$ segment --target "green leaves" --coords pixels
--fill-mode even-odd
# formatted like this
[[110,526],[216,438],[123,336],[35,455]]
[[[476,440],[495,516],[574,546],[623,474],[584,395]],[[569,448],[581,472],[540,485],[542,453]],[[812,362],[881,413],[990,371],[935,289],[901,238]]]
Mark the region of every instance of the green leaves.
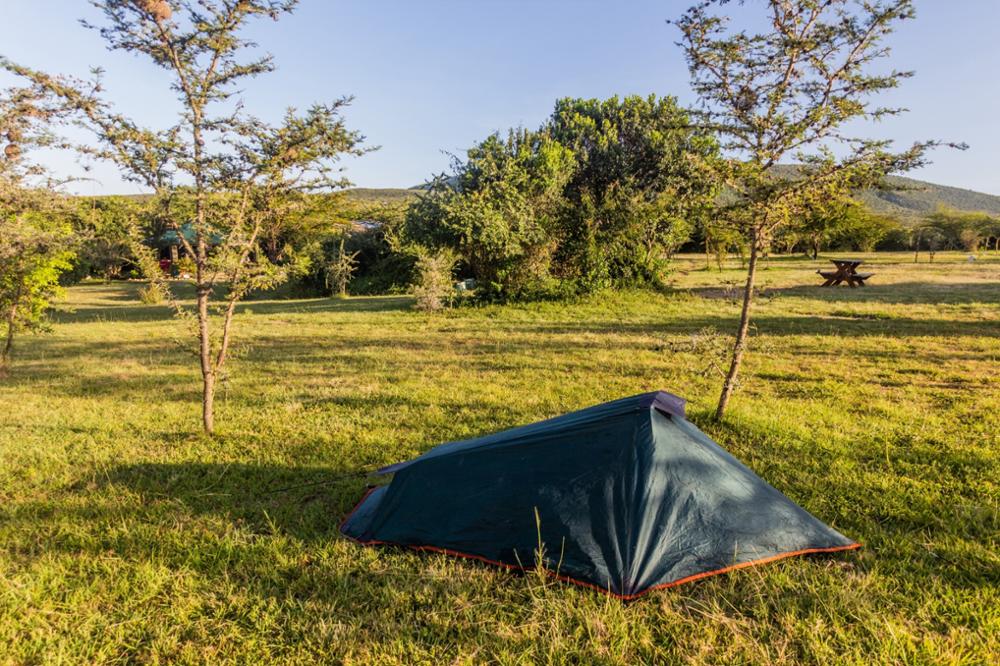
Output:
[[727,31],[727,19],[710,13],[712,6],[726,3],[713,0],[692,7],[676,22],[692,76],[692,86],[704,104],[702,120],[723,134],[725,147],[744,159],[753,160],[768,168],[792,151],[813,146],[824,141],[843,142],[857,146],[857,142],[840,134],[840,128],[850,120],[874,120],[902,110],[873,105],[872,98],[894,87],[913,73],[893,70],[887,73],[872,71],[872,66],[891,52],[883,43],[899,22],[914,18],[912,0],[882,0],[862,3],[851,0],[797,0],[793,2],[770,0],[767,4],[772,31],[755,34]]
[[479,282],[479,297],[506,299],[538,296],[554,289],[589,292],[617,282],[654,282],[661,278],[668,254],[688,238],[691,218],[704,209],[717,191],[713,173],[704,165],[715,158],[717,148],[712,137],[691,127],[687,114],[671,99],[652,96],[592,100],[566,99],[558,101],[551,117],[538,131],[512,130],[504,137],[496,133],[470,149],[464,162],[456,162],[454,178],[439,177],[409,210],[407,228],[410,238],[429,247],[451,247],[461,257],[463,270]]
[[511,299],[537,287],[548,277],[551,232],[562,201],[562,190],[571,175],[572,153],[543,133],[521,129],[510,131],[505,139],[495,134],[468,151],[468,161],[456,165],[456,176],[452,179],[441,177],[431,182],[429,190],[408,210],[406,228],[410,242],[433,248],[450,248],[458,254],[467,269],[480,283],[480,296]]
[[573,176],[564,192],[567,208],[560,219],[563,242],[559,254],[589,290],[615,282],[654,283],[661,279],[668,255],[689,237],[690,221],[713,199],[718,186],[713,173],[703,167],[715,159],[717,148],[713,136],[692,126],[687,112],[679,107],[673,97],[632,97],[603,100],[559,100],[548,126],[548,132],[558,141],[572,148],[577,161]]
[[62,273],[71,269],[74,254],[71,231],[67,225],[50,222],[44,216],[23,214],[15,217],[0,216],[0,325],[8,342],[0,350],[0,366],[6,364],[15,332],[27,330],[44,330],[46,323],[45,315],[52,299],[60,293],[59,280]]

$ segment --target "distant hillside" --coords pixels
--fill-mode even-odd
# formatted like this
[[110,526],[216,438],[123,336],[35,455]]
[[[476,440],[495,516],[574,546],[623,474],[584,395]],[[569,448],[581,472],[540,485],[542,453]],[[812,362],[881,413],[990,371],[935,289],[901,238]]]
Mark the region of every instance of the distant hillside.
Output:
[[[932,212],[940,205],[963,211],[974,212],[982,212],[1000,216],[1000,196],[976,192],[969,190],[936,184],[905,177],[892,176],[887,178],[883,188],[868,190],[856,196],[877,213],[891,215],[902,219],[915,218]],[[774,169],[780,175],[794,173],[797,167],[793,165],[780,165]]]
[[353,200],[361,202],[372,203],[380,202],[389,203],[404,203],[416,199],[419,192],[413,189],[393,188],[353,188],[346,191],[348,197]]
[[[1000,217],[1000,196],[993,195],[901,177],[888,177],[885,189],[865,191],[858,197],[876,212],[895,216],[904,219],[915,218],[934,211],[940,204],[957,210],[983,212]],[[361,203],[397,203],[404,204],[414,200],[426,186],[422,185],[410,188],[353,188],[346,191],[348,198]],[[126,198],[143,199],[149,195],[121,195]],[[781,166],[781,171],[795,167]]]
[[933,211],[940,205],[964,211],[984,212],[993,215],[1000,215],[1000,196],[991,195],[964,189],[940,185],[903,177],[889,177],[886,184],[893,189],[869,190],[858,197],[877,212],[888,214],[904,218],[920,216]]

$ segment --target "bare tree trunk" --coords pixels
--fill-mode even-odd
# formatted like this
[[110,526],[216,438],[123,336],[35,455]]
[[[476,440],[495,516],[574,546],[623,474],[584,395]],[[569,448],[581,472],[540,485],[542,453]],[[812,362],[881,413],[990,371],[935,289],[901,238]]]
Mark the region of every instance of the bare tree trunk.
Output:
[[17,310],[16,304],[11,307],[7,317],[7,324],[8,328],[4,345],[0,354],[0,373],[9,366],[11,354],[13,348],[13,344],[15,331],[15,322]]
[[758,232],[754,231],[751,238],[751,247],[740,322],[733,349],[730,367],[726,377],[715,415],[716,420],[722,420],[731,396],[735,388],[746,345],[746,340],[749,328],[754,289],[758,255]]
[[214,428],[214,405],[215,375],[211,351],[208,304],[210,288],[199,286],[197,297],[201,369],[203,377],[203,426],[205,433],[211,435]]
[[214,434],[214,406],[215,384],[215,376],[213,372],[204,377],[203,382],[203,427],[206,434],[210,435]]
[[206,236],[205,185],[202,163],[202,107],[194,103],[190,94],[187,94],[193,115],[192,126],[192,135],[194,146],[194,160],[196,236],[196,273],[200,360],[203,379],[202,415],[204,432],[211,436],[214,431],[214,414],[215,368],[212,357],[212,349],[210,333],[209,304],[213,285],[206,274],[208,266],[208,240]]

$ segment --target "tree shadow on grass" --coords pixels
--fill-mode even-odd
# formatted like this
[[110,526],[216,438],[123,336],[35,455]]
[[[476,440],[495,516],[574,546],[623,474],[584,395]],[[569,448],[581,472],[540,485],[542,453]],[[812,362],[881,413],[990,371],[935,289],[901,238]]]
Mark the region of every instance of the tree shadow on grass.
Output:
[[[189,583],[175,589],[193,589],[206,604],[223,604],[225,623],[241,626],[250,637],[262,631],[253,614],[264,604],[274,622],[268,639],[296,644],[308,623],[302,609],[315,621],[343,624],[340,642],[315,646],[328,660],[342,654],[347,641],[368,642],[389,650],[394,645],[430,646],[446,637],[454,648],[474,647],[494,640],[495,625],[486,620],[456,635],[453,618],[456,608],[468,609],[469,599],[496,605],[499,612],[528,620],[537,593],[499,569],[470,562],[442,563],[440,555],[414,555],[399,549],[370,550],[340,542],[339,522],[361,496],[366,479],[340,476],[358,471],[350,468],[184,462],[127,464],[112,468],[89,484],[83,480],[63,494],[58,505],[25,511],[21,518],[41,535],[15,556],[33,558],[41,553],[102,562],[96,576],[100,585],[115,585],[105,578],[130,576],[135,570],[166,570]],[[920,514],[911,515],[855,480],[830,478],[826,492],[841,496],[832,506],[816,500],[821,496],[802,478],[783,485],[810,510],[866,544],[860,556],[845,555],[780,566],[791,572],[791,584],[778,575],[762,590],[759,576],[744,572],[687,585],[676,592],[654,593],[638,604],[673,603],[664,599],[724,600],[738,613],[759,613],[761,594],[789,592],[781,611],[806,618],[815,609],[815,596],[794,581],[829,576],[848,586],[852,579],[838,569],[876,570],[876,575],[911,581],[918,590],[939,577],[948,589],[989,584],[988,567],[970,558],[954,566],[939,556],[961,559],[952,553],[925,550],[924,542],[950,535],[967,538],[972,516],[956,515],[957,524],[941,521],[925,524]],[[606,601],[596,593],[556,584],[546,593],[575,606],[602,606]],[[737,425],[719,432],[727,439],[759,435]],[[53,522],[71,520],[73,529],[59,529]]]
[[[936,305],[979,304],[1000,305],[1000,282],[968,282],[960,283],[913,281],[881,284],[871,282],[863,288],[852,288],[844,286],[822,288],[821,283],[768,288],[761,291],[765,296],[804,298],[831,303],[857,304],[862,303],[877,303],[889,305],[908,305],[925,304]],[[736,302],[742,299],[741,286],[731,289],[724,289],[717,287],[698,287],[686,290],[693,294],[705,298],[724,298]]]
[[[237,307],[237,315],[253,314],[258,315],[328,313],[356,313],[395,312],[409,310],[413,299],[405,296],[375,296],[371,297],[297,299],[281,300],[243,300]],[[53,322],[60,324],[100,322],[116,322],[125,323],[169,320],[175,318],[175,312],[169,305],[144,305],[136,298],[114,296],[114,301],[123,301],[122,305],[89,304],[60,306],[52,315]],[[193,303],[183,302],[184,307],[193,309]]]
[[[288,333],[246,338],[251,349],[236,377],[247,371],[283,373],[291,364],[297,381],[328,380],[333,376],[373,370],[381,374],[408,377],[453,366],[464,372],[525,373],[551,371],[554,357],[561,372],[601,372],[605,356],[633,350],[653,353],[685,351],[681,339],[707,329],[730,331],[736,317],[695,316],[653,323],[585,322],[519,323],[506,329],[509,334],[501,343],[485,334],[490,322],[482,321],[484,335],[477,339],[475,329],[462,330],[463,339],[455,343],[446,332],[414,338],[411,332],[377,334],[360,342],[341,335],[301,336],[290,323]],[[194,358],[182,352],[171,340],[140,340],[109,345],[100,341],[72,341],[41,338],[33,341],[30,355],[19,357],[7,381],[36,386],[50,393],[76,397],[119,396],[123,399],[149,395],[161,401],[195,400],[200,389]],[[841,359],[846,356],[895,365],[909,358],[909,350],[877,344],[883,338],[929,337],[989,341],[1000,337],[1000,324],[990,320],[956,322],[943,319],[890,318],[859,318],[848,316],[759,316],[754,320],[758,337],[810,336],[823,338],[822,343],[783,349],[783,355]],[[924,350],[922,358],[941,364],[985,360],[988,354],[962,344]],[[80,374],[51,359],[79,358],[100,371]],[[637,362],[617,369],[619,377],[633,371],[643,375],[645,366]],[[296,392],[299,400],[312,402],[311,389]],[[334,398],[353,408],[350,397]]]
[[[141,463],[115,467],[98,481],[98,490],[125,491],[139,496],[133,501],[154,523],[182,525],[182,516],[211,516],[245,531],[263,536],[287,535],[308,546],[340,538],[339,525],[361,497],[366,486],[387,479],[371,476],[372,469],[362,469],[192,462],[188,463]],[[916,576],[944,574],[954,582],[978,586],[991,578],[989,557],[965,546],[965,563],[954,561],[925,544],[985,543],[992,525],[982,514],[962,508],[975,504],[973,495],[945,508],[935,506],[932,498],[912,495],[904,483],[888,495],[884,489],[877,497],[859,479],[828,477],[823,482],[808,475],[796,481],[794,472],[782,485],[791,484],[787,491],[793,497],[799,496],[806,508],[851,536],[861,539],[886,568],[909,571]],[[969,452],[962,456],[940,454],[939,464],[957,466],[974,475],[987,473],[992,463]],[[730,424],[722,428],[723,440],[748,438],[745,427]],[[765,480],[773,475],[784,478],[789,470],[770,469],[761,459],[752,464]],[[902,464],[906,459],[923,460],[928,451],[902,452],[896,462]]]

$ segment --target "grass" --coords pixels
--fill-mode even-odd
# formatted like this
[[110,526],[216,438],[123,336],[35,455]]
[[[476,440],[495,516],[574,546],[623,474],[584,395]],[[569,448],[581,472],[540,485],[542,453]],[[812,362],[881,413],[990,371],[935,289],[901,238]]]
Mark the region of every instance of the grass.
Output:
[[[1000,260],[939,254],[935,264],[912,265],[909,254],[871,257],[875,277],[867,289],[820,289],[814,270],[825,263],[776,257],[767,266],[746,377],[725,425],[708,420],[721,380],[710,368],[712,332],[733,330],[739,269],[706,270],[701,256],[678,259],[674,291],[607,294],[576,302],[462,309],[438,315],[414,313],[405,298],[252,301],[244,305],[237,326],[246,350],[221,389],[215,439],[199,433],[196,359],[174,342],[185,333],[164,307],[140,305],[134,284],[91,284],[70,289],[51,335],[22,339],[13,371],[0,385],[0,663],[225,663],[468,664],[997,663],[1000,659]],[[656,593],[627,605],[583,589],[441,556],[355,546],[338,535],[337,524],[363,490],[365,479],[346,475],[410,457],[442,441],[485,433],[657,387],[688,396],[692,420],[792,499],[866,547],[855,554],[788,560]]]

